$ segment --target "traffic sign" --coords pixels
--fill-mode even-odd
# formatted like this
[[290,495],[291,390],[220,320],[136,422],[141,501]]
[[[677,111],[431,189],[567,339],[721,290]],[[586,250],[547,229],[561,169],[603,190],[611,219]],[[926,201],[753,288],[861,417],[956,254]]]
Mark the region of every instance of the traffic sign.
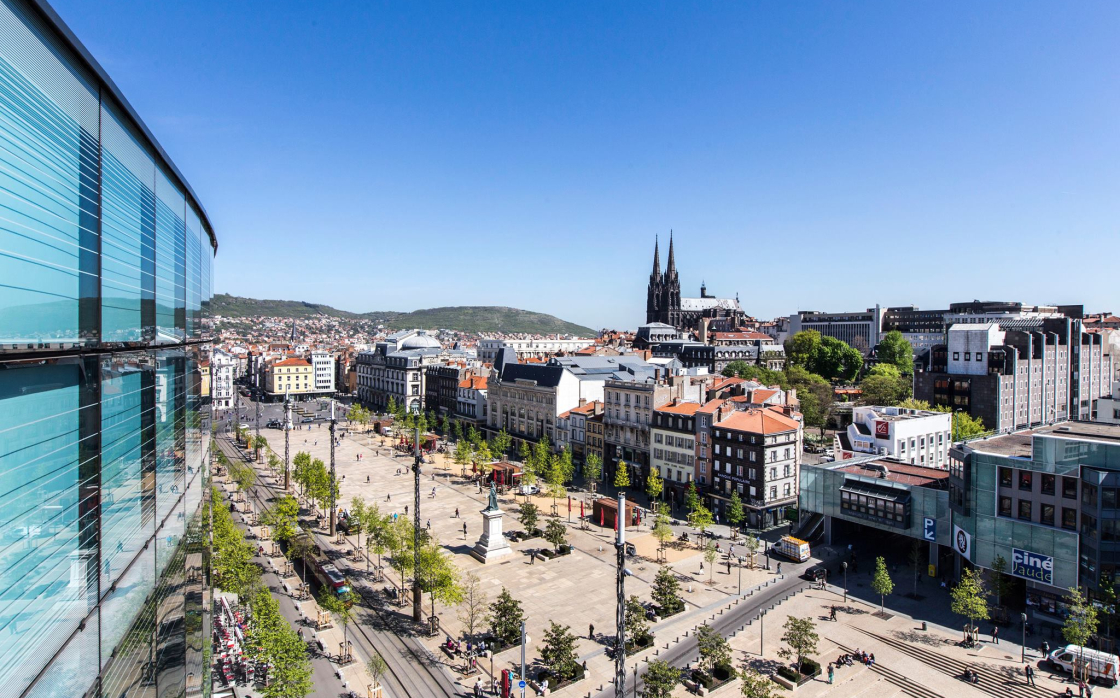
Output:
[[526,682],[524,680],[520,680],[518,685],[520,689],[524,690],[527,686]]

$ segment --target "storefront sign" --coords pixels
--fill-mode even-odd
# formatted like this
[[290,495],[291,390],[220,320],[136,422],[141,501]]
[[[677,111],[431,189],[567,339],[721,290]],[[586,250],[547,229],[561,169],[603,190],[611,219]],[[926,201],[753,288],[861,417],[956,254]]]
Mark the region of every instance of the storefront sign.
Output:
[[875,436],[879,439],[889,439],[890,435],[889,423],[885,421],[877,420],[875,422]]
[[1013,549],[1012,561],[1010,573],[1016,576],[1050,585],[1053,583],[1053,558],[1028,551],[1017,549]]
[[953,544],[956,551],[966,559],[971,560],[971,536],[965,531],[958,526],[954,524],[954,531]]

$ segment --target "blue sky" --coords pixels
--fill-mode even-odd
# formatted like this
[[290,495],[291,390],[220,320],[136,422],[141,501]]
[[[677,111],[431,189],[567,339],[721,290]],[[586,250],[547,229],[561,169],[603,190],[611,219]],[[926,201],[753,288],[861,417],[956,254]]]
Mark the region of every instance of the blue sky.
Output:
[[1120,222],[1120,3],[680,3],[164,2],[55,0],[54,6],[124,91],[203,200],[220,237],[215,290],[249,296],[317,301],[356,311],[459,305],[506,305],[551,313],[593,327],[641,324],[654,235],[676,231],[678,265],[686,295],[696,295],[702,279],[717,295],[739,294],[746,312],[765,319],[799,309],[854,310],[875,304],[935,307],[973,298],[1086,304],[1089,310],[1116,310]]

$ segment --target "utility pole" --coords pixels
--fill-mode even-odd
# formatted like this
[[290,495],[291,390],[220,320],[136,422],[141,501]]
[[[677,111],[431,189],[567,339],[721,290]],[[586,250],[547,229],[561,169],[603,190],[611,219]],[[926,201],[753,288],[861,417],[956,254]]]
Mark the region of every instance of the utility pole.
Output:
[[615,698],[624,698],[626,677],[625,656],[625,578],[626,574],[625,565],[625,491],[619,491],[617,501],[616,523],[617,527],[616,548],[617,569],[616,612],[615,684]]
[[291,417],[291,406],[288,392],[286,389],[284,404],[285,412],[284,435],[284,490],[286,494],[290,491],[289,445],[289,434],[292,428]]
[[420,586],[421,558],[420,492],[421,460],[419,439],[420,435],[419,425],[415,429],[414,458],[414,568],[413,591],[413,620],[417,623],[421,622],[422,617],[421,610],[421,590]]
[[329,535],[333,537],[336,535],[336,522],[337,496],[338,492],[335,459],[335,433],[336,429],[335,406],[333,398],[331,398],[331,419],[329,427],[330,433],[330,475],[331,479],[330,484],[330,498],[331,504],[329,528]]
[[260,436],[260,397],[259,393],[255,395],[255,435],[256,439],[254,443],[254,453],[257,454],[256,443]]
[[[523,620],[520,625],[521,643],[521,660],[519,680],[527,680],[526,673],[526,640],[527,642],[525,622]],[[524,696],[524,691],[522,691],[522,696]]]

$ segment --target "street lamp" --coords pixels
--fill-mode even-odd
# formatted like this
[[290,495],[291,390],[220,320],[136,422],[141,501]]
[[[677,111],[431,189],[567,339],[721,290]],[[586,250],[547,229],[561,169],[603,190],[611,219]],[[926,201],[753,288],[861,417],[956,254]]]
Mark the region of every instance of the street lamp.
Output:
[[1025,663],[1025,635],[1027,619],[1027,614],[1024,612],[1020,614],[1021,618],[1022,626],[1021,659],[1021,663]]
[[[414,455],[414,558],[413,603],[413,621],[418,623],[422,620],[420,577],[421,564],[420,483],[421,469],[420,440],[420,431],[418,423],[415,430]],[[418,416],[420,411],[418,403],[413,403],[411,411],[414,416]]]
[[847,602],[847,588],[846,575],[848,564],[845,560],[841,564],[841,568],[843,572],[844,576],[844,601]]
[[744,558],[740,555],[738,558],[738,594],[742,595],[741,594],[741,572]]
[[329,525],[329,535],[333,537],[337,534],[336,524],[337,516],[336,512],[337,508],[337,499],[338,491],[335,458],[335,438],[336,428],[335,405],[332,397],[331,402],[329,432],[330,430],[330,474],[331,478],[330,487],[330,493],[331,507]]

